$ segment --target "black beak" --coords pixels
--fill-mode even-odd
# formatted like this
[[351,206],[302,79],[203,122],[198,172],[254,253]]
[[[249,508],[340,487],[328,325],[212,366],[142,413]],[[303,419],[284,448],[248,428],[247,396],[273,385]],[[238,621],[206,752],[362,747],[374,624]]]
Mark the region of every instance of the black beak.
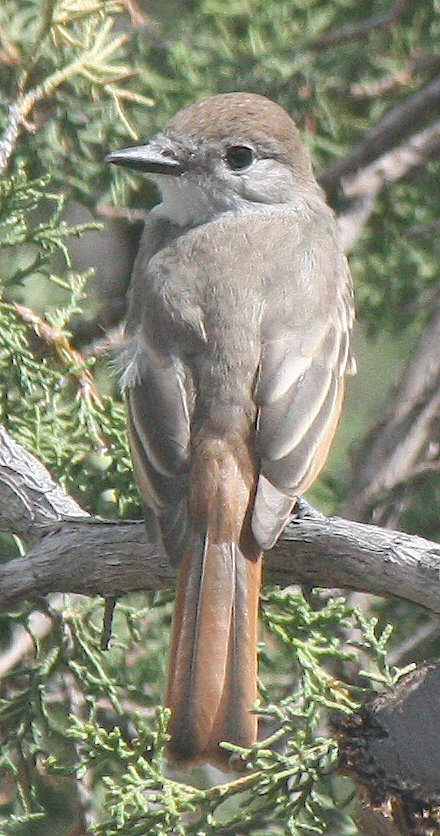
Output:
[[165,151],[155,148],[152,144],[136,147],[132,147],[109,153],[105,158],[105,162],[153,174],[174,175],[180,175],[184,170],[183,165],[179,162],[171,157],[166,155]]

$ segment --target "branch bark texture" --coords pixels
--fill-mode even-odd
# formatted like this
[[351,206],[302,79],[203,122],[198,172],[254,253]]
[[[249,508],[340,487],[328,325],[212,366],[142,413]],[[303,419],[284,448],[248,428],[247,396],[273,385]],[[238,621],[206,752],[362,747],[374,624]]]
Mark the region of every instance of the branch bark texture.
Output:
[[[88,516],[55,485],[46,469],[2,430],[0,437],[0,506],[2,510],[2,530],[19,534],[31,546],[26,556],[12,559],[0,568],[0,608],[5,608],[22,599],[57,592],[74,592],[89,595],[117,596],[133,590],[156,590],[174,586],[175,573],[161,547],[143,522],[102,520]],[[278,544],[265,557],[265,583],[284,587],[296,583],[312,586],[349,588],[381,595],[397,596],[422,605],[436,613],[440,613],[440,545],[422,538],[337,518],[327,518],[305,506],[291,521]]]

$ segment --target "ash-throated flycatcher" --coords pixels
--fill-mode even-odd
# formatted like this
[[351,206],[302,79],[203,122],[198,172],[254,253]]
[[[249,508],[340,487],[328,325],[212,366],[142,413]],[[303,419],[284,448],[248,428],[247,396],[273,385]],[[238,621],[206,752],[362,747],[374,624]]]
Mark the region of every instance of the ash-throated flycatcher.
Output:
[[297,497],[311,485],[325,463],[341,411],[345,375],[350,369],[350,335],[353,318],[352,285],[333,217],[314,178],[308,154],[293,122],[282,108],[258,94],[234,93],[212,97],[182,110],[150,144],[111,153],[108,161],[146,172],[159,188],[163,201],[149,213],[134,271],[124,353],[123,385],[127,394],[129,435],[135,475],[143,497],[158,519],[166,551],[180,566],[172,635],[166,703],[171,710],[169,754],[177,760],[228,758],[219,741],[250,747],[257,735],[257,718],[250,711],[257,697],[257,629],[262,550],[272,547],[283,528]]

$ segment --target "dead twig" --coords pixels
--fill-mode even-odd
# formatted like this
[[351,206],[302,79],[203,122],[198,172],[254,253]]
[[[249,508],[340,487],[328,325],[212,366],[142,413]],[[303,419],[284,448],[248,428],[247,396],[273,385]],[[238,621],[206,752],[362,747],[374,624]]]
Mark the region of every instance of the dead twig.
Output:
[[102,403],[92,375],[86,365],[84,358],[78,350],[72,348],[67,337],[44,320],[28,307],[17,303],[13,303],[14,308],[19,316],[34,332],[38,337],[54,350],[57,358],[67,373],[77,381],[79,388],[78,396],[88,399],[97,404]]

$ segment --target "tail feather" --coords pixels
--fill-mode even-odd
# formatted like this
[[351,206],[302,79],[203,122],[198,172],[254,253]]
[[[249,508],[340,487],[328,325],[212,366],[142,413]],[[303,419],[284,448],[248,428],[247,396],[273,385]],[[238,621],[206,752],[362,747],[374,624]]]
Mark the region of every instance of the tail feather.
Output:
[[[208,747],[213,757],[218,753],[218,741],[226,741],[248,748],[257,738],[257,716],[249,712],[257,698],[257,655],[259,595],[262,565],[261,554],[257,559],[249,560],[235,546],[235,591],[228,647],[228,660],[221,701],[212,731]],[[227,750],[223,750],[223,756],[228,757]]]
[[228,550],[217,545],[211,546],[206,541],[186,551],[181,567],[175,610],[166,702],[172,713],[169,729],[171,737],[169,752],[177,760],[187,760],[196,758],[204,748],[210,736],[222,694],[228,659],[228,641],[233,603],[233,579]]
[[258,608],[261,572],[261,557],[249,531],[248,512],[250,493],[231,455],[223,458],[215,470],[214,490],[197,503],[199,518],[192,522],[192,530],[180,569],[172,635],[166,704],[171,709],[169,755],[176,761],[206,759],[224,763],[229,757],[228,752],[218,746],[222,740],[249,747],[256,738],[257,720],[250,712],[257,696],[257,646]]

